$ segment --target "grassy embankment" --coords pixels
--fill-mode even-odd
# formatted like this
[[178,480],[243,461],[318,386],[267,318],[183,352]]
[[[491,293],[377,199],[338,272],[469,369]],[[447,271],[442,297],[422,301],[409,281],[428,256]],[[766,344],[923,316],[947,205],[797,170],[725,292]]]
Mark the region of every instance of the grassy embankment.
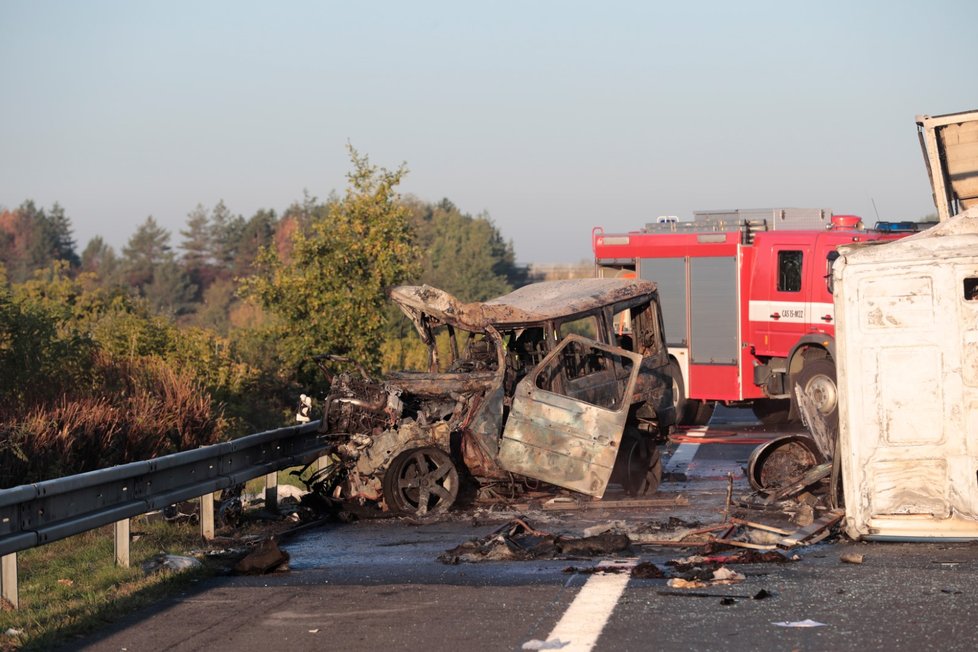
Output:
[[[146,576],[141,565],[161,553],[182,555],[203,548],[198,525],[187,523],[150,522],[137,518],[131,524],[131,567],[125,568],[114,566],[113,535],[111,526],[18,553],[20,609],[0,611],[0,650],[44,650],[96,631],[132,612],[165,598],[188,592],[202,579],[223,571],[230,561],[206,563],[198,569],[180,573],[164,572]],[[238,531],[220,530],[219,535],[234,536],[267,531],[258,526],[246,526]],[[279,484],[302,485],[285,470],[278,473]],[[257,479],[247,483],[246,492],[261,495],[263,480]]]

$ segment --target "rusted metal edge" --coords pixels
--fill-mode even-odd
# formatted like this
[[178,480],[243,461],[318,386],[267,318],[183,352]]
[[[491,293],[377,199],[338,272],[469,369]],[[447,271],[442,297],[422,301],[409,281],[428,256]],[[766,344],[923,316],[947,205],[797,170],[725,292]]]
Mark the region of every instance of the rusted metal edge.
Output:
[[835,525],[842,520],[845,514],[844,510],[840,509],[836,509],[829,512],[815,520],[813,523],[805,527],[801,528],[791,535],[783,537],[779,540],[778,545],[782,547],[792,547],[803,543]]
[[763,550],[768,551],[777,549],[777,545],[773,544],[756,544],[748,542],[736,540],[711,537],[711,542],[716,543],[755,550]]
[[795,532],[760,523],[750,521],[734,517],[730,517],[729,521],[735,524],[747,527],[777,534],[788,536],[795,534]]

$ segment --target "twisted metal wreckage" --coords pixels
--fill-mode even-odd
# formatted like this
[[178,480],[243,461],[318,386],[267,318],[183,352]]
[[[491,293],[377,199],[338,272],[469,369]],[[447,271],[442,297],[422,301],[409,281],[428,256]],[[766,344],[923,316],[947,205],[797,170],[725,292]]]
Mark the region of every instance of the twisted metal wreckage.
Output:
[[[445,511],[457,500],[463,479],[474,479],[482,492],[514,492],[531,479],[601,498],[609,482],[621,483],[633,495],[655,491],[662,475],[657,445],[675,422],[671,379],[655,283],[632,279],[578,279],[532,284],[489,302],[463,303],[443,291],[427,286],[400,286],[390,291],[390,297],[414,324],[429,352],[428,372],[402,371],[374,380],[355,361],[328,355],[315,357],[331,384],[323,403],[321,431],[329,443],[326,454],[332,461],[308,482],[320,499],[382,504],[391,512],[421,516]],[[357,370],[333,373],[330,363],[342,363]]]

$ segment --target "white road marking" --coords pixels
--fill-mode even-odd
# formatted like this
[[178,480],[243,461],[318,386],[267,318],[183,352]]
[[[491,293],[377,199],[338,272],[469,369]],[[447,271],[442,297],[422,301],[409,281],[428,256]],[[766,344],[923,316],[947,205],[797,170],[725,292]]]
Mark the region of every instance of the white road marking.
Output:
[[630,571],[638,562],[637,558],[603,561],[597,566],[612,568],[620,572],[598,573],[591,576],[580,590],[574,600],[549,635],[546,641],[553,642],[557,639],[564,644],[559,649],[563,652],[588,652],[592,650],[626,587],[630,576]]
[[699,443],[684,442],[680,444],[670,458],[664,469],[665,474],[674,474],[672,473],[684,474],[686,469],[692,461],[695,456],[700,445]]

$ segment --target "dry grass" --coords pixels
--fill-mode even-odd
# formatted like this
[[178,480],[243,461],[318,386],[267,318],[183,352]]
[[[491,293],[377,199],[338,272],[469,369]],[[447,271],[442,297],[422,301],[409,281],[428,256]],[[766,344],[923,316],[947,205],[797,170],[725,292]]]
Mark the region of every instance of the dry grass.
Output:
[[149,458],[216,442],[223,438],[226,426],[222,412],[213,406],[210,396],[191,376],[172,369],[162,360],[141,360],[139,366],[117,365],[106,368],[106,386],[112,389],[110,395],[73,397],[64,396],[52,405],[38,405],[20,415],[12,414],[0,415],[0,487],[8,487]]

